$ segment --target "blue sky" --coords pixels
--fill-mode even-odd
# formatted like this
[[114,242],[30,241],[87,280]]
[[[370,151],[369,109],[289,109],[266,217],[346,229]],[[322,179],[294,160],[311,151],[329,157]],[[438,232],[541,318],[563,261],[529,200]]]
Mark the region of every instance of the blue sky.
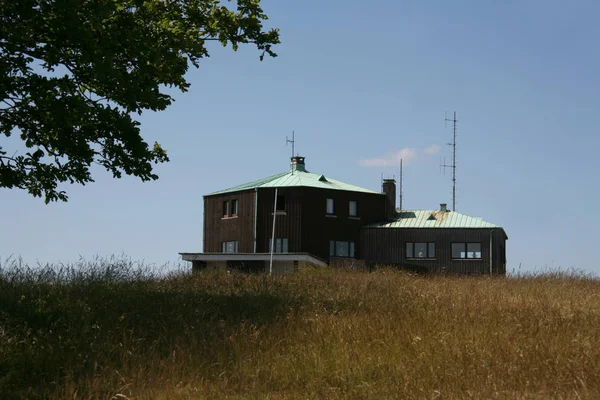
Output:
[[600,234],[599,200],[600,102],[599,2],[593,1],[422,1],[262,0],[264,11],[270,16],[269,25],[280,27],[282,44],[277,47],[279,57],[259,62],[257,51],[248,46],[236,52],[214,45],[210,57],[188,73],[191,91],[176,95],[176,102],[166,111],[141,116],[143,136],[149,141],[158,140],[167,150],[172,162],[156,167],[161,179],[146,184],[130,177],[116,180],[100,169],[95,170],[96,183],[85,186],[67,186],[70,202],[48,204],[21,191],[0,190],[0,258],[20,255],[28,262],[71,262],[78,258],[124,253],[134,259],[157,264],[177,261],[179,251],[202,251],[202,194],[287,170],[291,148],[285,146],[285,136],[296,130],[297,152],[306,157],[307,169],[353,184],[380,191],[380,176],[398,174],[395,161],[400,153],[404,158],[404,208],[433,209],[443,202],[451,204],[451,176],[440,173],[440,160],[450,160],[451,130],[443,118],[456,109],[458,120],[457,210],[503,226],[509,237],[507,245],[508,270],[547,267],[577,268],[592,273],[600,273],[600,263],[592,256]]

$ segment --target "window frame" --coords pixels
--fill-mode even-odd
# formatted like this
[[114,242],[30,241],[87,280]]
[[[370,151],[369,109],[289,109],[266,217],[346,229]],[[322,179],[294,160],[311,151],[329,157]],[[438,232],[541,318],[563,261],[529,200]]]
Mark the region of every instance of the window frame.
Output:
[[284,195],[280,195],[278,194],[275,207],[276,212],[285,212],[286,210],[286,196]]
[[[239,241],[237,240],[230,240],[228,241],[222,241],[221,244],[221,253],[226,254],[237,254],[239,251]],[[234,248],[232,252],[227,251],[228,246],[231,242],[232,243]]]
[[230,201],[226,200],[222,202],[222,214],[223,218],[225,218],[229,217],[229,202]]
[[238,199],[234,199],[232,200],[231,201],[231,207],[230,205],[231,216],[238,216],[238,212],[239,204]]
[[[405,242],[405,259],[415,259],[424,260],[422,259],[428,260],[426,259],[432,260],[436,259],[436,242]],[[424,257],[418,257],[416,254],[417,244],[424,244],[425,248],[426,256]],[[409,257],[409,246],[410,245],[411,254]],[[433,252],[431,250],[433,246]],[[430,254],[433,253],[433,255]]]
[[[356,247],[354,241],[344,240],[341,241],[337,240],[330,240],[329,251],[329,258],[350,258],[354,259],[356,254]],[[338,243],[346,245],[347,251],[347,255],[339,255],[338,248],[339,250]]]
[[[282,254],[289,253],[289,239],[287,238],[277,238],[276,236],[275,241],[275,249],[274,254]],[[269,254],[271,252],[272,244],[273,243],[272,238],[269,238],[269,242],[268,246],[269,250]]]
[[[326,215],[335,215],[335,200],[332,198],[327,198],[326,201]],[[331,212],[329,212],[329,205],[331,201]]]
[[[349,203],[349,208],[348,213],[349,217],[358,217],[359,212],[358,211],[358,201],[356,200],[350,200]],[[354,215],[352,212],[352,205],[354,202]]]
[[[481,242],[451,242],[451,258],[454,260],[483,260],[483,247]],[[462,254],[464,253],[465,257],[454,257],[454,252],[453,250],[455,245],[462,245],[463,251],[459,252]],[[479,245],[479,251],[472,251],[473,254],[479,253],[479,257],[469,257],[469,245]]]

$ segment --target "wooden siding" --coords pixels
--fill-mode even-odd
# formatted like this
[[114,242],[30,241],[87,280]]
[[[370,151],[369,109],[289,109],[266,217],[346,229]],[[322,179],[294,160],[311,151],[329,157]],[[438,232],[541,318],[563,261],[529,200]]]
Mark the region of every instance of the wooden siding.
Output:
[[[288,187],[284,188],[278,188],[277,192],[278,196],[283,196],[285,199],[284,211],[277,213],[275,224],[275,238],[288,238],[288,252],[307,252],[302,246],[301,234],[302,230],[302,203],[304,199],[302,188]],[[257,253],[270,251],[269,241],[272,235],[275,188],[262,188],[258,190],[258,208],[257,231]]]
[[[363,228],[361,235],[361,246],[364,250],[362,256],[366,261],[384,264],[392,264],[416,267],[423,267],[432,272],[445,272],[466,274],[475,273],[488,274],[490,269],[489,248],[491,229],[441,229]],[[506,262],[505,246],[506,238],[504,231],[498,228],[493,230],[492,243],[493,247],[492,258],[493,273],[504,275]],[[457,260],[452,259],[451,246],[453,242],[481,243],[482,258],[470,260],[461,259]],[[435,242],[435,259],[406,259],[406,242],[423,243]]]
[[[204,252],[221,252],[221,242],[238,240],[238,253],[253,253],[254,249],[254,223],[255,201],[255,189],[247,191],[204,197],[204,228],[203,243]],[[228,200],[231,208],[231,201],[238,199],[238,213],[237,217],[223,218],[223,202]]]
[[[324,259],[329,259],[329,240],[350,241],[355,242],[355,257],[359,258],[361,253],[360,244],[360,232],[361,226],[372,223],[379,222],[385,219],[385,208],[386,198],[383,194],[367,193],[299,187],[279,188],[278,195],[285,196],[286,206],[285,215],[277,215],[276,222],[276,238],[288,238],[289,252],[307,252]],[[258,252],[268,252],[272,229],[272,218],[275,188],[260,188],[258,197],[259,211],[258,216]],[[335,206],[335,216],[326,216],[326,198],[334,198]],[[349,217],[349,204],[351,200],[358,201],[358,218]]]

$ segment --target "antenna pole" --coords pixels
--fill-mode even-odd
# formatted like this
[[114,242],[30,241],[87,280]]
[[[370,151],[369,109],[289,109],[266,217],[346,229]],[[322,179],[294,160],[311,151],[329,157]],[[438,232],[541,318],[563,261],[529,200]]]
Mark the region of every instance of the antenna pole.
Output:
[[[287,148],[287,144],[290,143],[292,144],[291,156],[292,160],[294,156],[295,137],[295,133],[293,130],[292,135],[292,139],[290,140],[286,135],[286,146]],[[292,170],[292,175],[293,173],[293,168]]]
[[447,144],[452,147],[452,165],[446,165],[444,162],[443,168],[452,168],[452,180],[453,184],[452,193],[452,210],[456,212],[456,167],[457,169],[456,160],[456,138],[457,126],[456,111],[455,111],[452,119],[445,118],[445,121],[449,121],[453,123],[453,139],[452,143]]
[[403,202],[403,161],[401,158],[400,162],[400,166],[399,185],[399,189],[400,194],[399,203],[400,211],[404,210],[403,209],[402,200]]
[[292,139],[290,140],[286,135],[286,147],[288,143],[292,143],[291,156],[294,157],[295,141],[295,133],[293,130],[292,135]]

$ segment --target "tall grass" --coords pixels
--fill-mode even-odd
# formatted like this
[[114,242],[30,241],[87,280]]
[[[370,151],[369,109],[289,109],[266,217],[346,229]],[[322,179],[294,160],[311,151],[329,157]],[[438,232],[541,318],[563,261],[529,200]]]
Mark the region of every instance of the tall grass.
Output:
[[0,398],[65,399],[176,399],[416,398],[596,398],[600,397],[600,282],[586,275],[554,273],[510,278],[415,276],[388,269],[370,273],[334,270],[309,271],[281,278],[233,273],[161,274],[119,259],[67,267],[31,269],[14,263],[0,270]]

